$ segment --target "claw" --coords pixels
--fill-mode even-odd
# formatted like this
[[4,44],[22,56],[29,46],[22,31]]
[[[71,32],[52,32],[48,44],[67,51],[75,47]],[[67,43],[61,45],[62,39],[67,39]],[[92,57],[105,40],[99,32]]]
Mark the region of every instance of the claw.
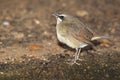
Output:
[[67,64],[71,65],[78,64],[76,65],[81,65],[81,64],[75,61],[70,61],[72,62],[67,62]]
[[82,64],[77,62],[78,61],[83,61],[85,59],[76,59],[78,60],[72,59],[73,60],[69,59],[67,63],[66,61],[67,64],[71,65],[75,64],[80,65]]

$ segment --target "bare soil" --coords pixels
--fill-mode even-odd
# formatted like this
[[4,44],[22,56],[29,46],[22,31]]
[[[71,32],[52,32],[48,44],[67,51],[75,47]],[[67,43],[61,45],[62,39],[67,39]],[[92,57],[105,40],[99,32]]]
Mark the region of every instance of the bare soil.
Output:
[[[0,80],[119,80],[120,78],[120,0],[71,0],[67,1],[63,0],[0,0]],[[55,12],[60,13],[67,13],[73,15],[77,17],[86,24],[94,31],[98,34],[101,35],[105,36],[109,36],[114,44],[115,45],[102,44],[95,46],[97,47],[97,51],[95,51],[91,49],[84,49],[83,48],[82,53],[79,57],[83,59],[83,61],[77,61],[81,64],[79,65],[74,64],[72,66],[66,63],[70,59],[72,59],[75,52],[76,51],[72,49],[63,44],[59,43],[56,37],[55,24],[56,26],[56,19],[50,15]]]

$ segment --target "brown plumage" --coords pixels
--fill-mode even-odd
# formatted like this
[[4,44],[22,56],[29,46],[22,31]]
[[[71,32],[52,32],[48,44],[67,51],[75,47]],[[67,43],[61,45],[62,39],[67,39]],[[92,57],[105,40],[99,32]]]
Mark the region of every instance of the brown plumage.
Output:
[[94,49],[95,48],[94,43],[93,45],[92,40],[103,38],[108,38],[106,37],[99,37],[95,38],[96,34],[84,24],[78,19],[72,16],[64,14],[53,14],[57,19],[57,23],[56,27],[57,37],[59,41],[67,45],[72,48],[76,49],[75,59],[74,59],[73,63],[77,63],[75,62],[79,59],[79,55],[82,47],[83,48],[87,46],[87,45],[91,45]]

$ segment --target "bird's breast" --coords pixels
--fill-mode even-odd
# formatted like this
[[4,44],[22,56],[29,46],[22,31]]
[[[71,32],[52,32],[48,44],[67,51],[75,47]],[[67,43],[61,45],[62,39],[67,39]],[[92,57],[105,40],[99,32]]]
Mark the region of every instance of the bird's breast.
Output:
[[63,32],[62,33],[61,29],[58,28],[60,27],[56,27],[56,31],[58,40],[61,42],[65,43],[66,41],[66,39]]
[[63,43],[67,45],[72,48],[85,48],[83,47],[87,46],[87,44],[81,41],[79,41],[76,39],[71,35],[66,32],[66,30],[61,29],[61,27],[60,26],[56,26],[56,31],[58,40]]

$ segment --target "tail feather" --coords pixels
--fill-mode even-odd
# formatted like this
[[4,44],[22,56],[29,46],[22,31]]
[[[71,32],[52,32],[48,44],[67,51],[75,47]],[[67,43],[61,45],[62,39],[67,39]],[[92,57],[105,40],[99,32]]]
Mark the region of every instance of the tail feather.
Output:
[[113,41],[109,38],[111,37],[103,36],[97,36],[99,37],[94,37],[90,40],[94,41],[97,40],[103,45],[107,47],[114,45]]
[[91,39],[92,41],[102,39],[106,39],[110,40],[110,37],[104,36],[96,36],[98,37],[94,37]]

